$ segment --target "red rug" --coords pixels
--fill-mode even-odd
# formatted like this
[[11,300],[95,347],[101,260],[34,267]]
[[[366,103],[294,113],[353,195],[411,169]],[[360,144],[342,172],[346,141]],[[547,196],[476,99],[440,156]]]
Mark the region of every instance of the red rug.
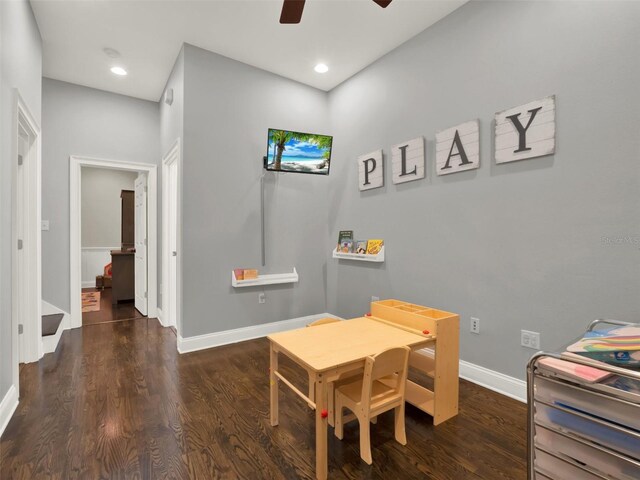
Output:
[[101,292],[82,292],[82,312],[92,312],[100,310],[100,304]]

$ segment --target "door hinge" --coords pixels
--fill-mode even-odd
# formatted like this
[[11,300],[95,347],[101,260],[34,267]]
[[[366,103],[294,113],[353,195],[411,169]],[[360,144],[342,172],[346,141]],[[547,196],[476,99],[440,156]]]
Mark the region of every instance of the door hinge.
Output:
[[19,324],[18,327],[18,332],[19,334],[23,334],[24,327],[23,324]]
[[23,156],[19,154],[18,157],[18,166],[22,166],[24,161],[23,158]]
[[17,246],[18,250],[22,250],[23,248],[23,241],[22,239],[18,239],[17,244]]

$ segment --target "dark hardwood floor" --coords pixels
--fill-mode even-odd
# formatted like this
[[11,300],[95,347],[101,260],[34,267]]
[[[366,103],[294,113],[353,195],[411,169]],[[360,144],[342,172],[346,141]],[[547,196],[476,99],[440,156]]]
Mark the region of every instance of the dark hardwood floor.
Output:
[[[314,478],[314,421],[312,411],[287,388],[281,388],[280,425],[274,428],[269,425],[268,345],[265,338],[184,355],[177,354],[175,334],[155,319],[143,319],[93,325],[64,332],[56,353],[46,355],[40,362],[23,366],[20,372],[21,402],[0,441],[0,479],[283,479]],[[329,452],[329,479],[463,479],[511,480],[526,479],[526,405],[462,380],[460,415],[434,428],[431,417],[408,405],[406,413],[408,445],[403,447],[394,441],[392,413],[383,414],[372,428],[372,467],[360,460],[357,423],[345,425],[345,440],[336,439],[330,427]],[[306,385],[306,376],[282,358],[281,364],[301,387]]]
[[121,302],[116,305],[112,304],[111,288],[106,288],[102,290],[94,288],[82,288],[83,292],[101,291],[100,310],[95,312],[83,312],[82,315],[83,326],[115,321],[126,320],[145,317],[136,309],[133,301],[127,302]]

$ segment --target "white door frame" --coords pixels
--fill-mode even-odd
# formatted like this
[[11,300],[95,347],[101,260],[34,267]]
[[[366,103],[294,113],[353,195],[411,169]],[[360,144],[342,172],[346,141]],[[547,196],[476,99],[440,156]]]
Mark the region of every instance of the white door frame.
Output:
[[[12,141],[12,183],[13,187],[12,202],[12,282],[12,350],[13,384],[19,392],[19,369],[20,355],[25,363],[38,361],[43,355],[43,348],[41,332],[42,289],[41,250],[41,130],[18,90],[14,88],[14,116]],[[24,280],[22,288],[18,288],[17,249],[18,242],[17,221],[18,215],[22,216],[24,228],[23,239],[25,263],[26,268],[21,273]],[[19,129],[23,129],[28,134],[30,147],[21,167],[18,167]],[[19,352],[18,312],[23,312],[23,352]],[[17,182],[18,176],[18,168],[23,168],[24,185],[26,192],[19,191]],[[17,195],[26,193],[26,201],[22,212],[17,211]]]
[[162,222],[163,238],[162,249],[162,311],[163,317],[162,321],[164,326],[175,326],[178,336],[182,333],[181,324],[181,310],[179,307],[181,303],[182,282],[181,251],[181,231],[178,227],[177,238],[176,283],[176,317],[173,321],[169,318],[170,314],[169,308],[167,308],[169,296],[169,286],[168,277],[169,264],[171,252],[169,248],[169,183],[169,166],[176,161],[178,174],[177,185],[178,183],[176,222],[178,226],[181,225],[180,173],[181,169],[181,144],[179,137],[162,159],[162,201],[163,205],[162,212]]
[[71,155],[70,160],[70,318],[70,324],[64,328],[78,328],[82,326],[82,304],[80,292],[82,288],[81,257],[81,167],[90,167],[130,171],[147,173],[148,181],[147,201],[148,205],[148,247],[147,251],[148,261],[148,318],[157,318],[157,165],[101,159]]

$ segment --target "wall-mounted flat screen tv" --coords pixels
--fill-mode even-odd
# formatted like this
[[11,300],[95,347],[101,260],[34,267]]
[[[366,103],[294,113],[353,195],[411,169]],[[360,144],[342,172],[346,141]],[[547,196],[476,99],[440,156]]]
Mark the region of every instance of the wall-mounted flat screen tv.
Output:
[[268,150],[265,162],[265,169],[273,171],[303,173],[328,175],[330,166],[332,142],[332,136],[273,129],[268,130]]

